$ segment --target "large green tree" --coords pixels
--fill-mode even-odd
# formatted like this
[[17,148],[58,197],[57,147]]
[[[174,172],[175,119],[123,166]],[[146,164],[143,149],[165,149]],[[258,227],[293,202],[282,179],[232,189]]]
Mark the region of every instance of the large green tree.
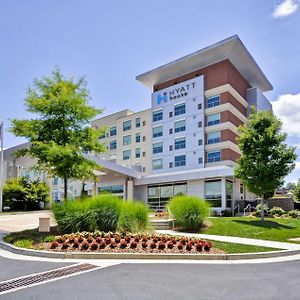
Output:
[[[295,148],[287,146],[284,142],[287,135],[282,132],[282,123],[271,111],[261,111],[257,112],[252,108],[248,124],[242,125],[239,129],[238,144],[241,151],[241,156],[238,161],[238,165],[235,170],[235,176],[241,179],[249,191],[255,194],[261,198],[261,205],[263,206],[265,200],[274,194],[276,188],[282,185],[284,177],[294,169],[296,157]],[[264,221],[264,214],[262,208],[261,220]]]
[[28,88],[25,99],[25,105],[28,112],[33,113],[34,118],[23,120],[13,119],[11,130],[15,135],[27,138],[31,144],[27,149],[21,150],[16,154],[23,156],[29,155],[37,159],[37,168],[50,174],[64,179],[64,197],[67,199],[68,179],[79,179],[93,177],[93,170],[99,168],[95,162],[83,154],[89,151],[93,151],[99,153],[105,151],[105,147],[99,142],[99,136],[104,133],[104,129],[97,129],[89,126],[90,122],[98,114],[103,111],[87,104],[90,99],[89,93],[86,87],[86,82],[84,78],[77,80],[71,78],[67,79],[61,74],[60,70],[56,68],[51,75],[43,78],[34,80],[33,84]]
[[300,178],[297,183],[298,184],[294,184],[294,188],[293,188],[292,192],[294,200],[297,200],[295,201],[300,202]]

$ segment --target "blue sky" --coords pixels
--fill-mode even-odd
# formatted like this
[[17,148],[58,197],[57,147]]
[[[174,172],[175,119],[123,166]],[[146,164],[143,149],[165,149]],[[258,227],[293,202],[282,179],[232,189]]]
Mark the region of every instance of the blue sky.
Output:
[[[135,80],[135,76],[139,74],[235,34],[239,36],[273,85],[275,89],[265,95],[274,103],[274,110],[284,122],[284,128],[289,134],[288,143],[300,147],[300,12],[298,0],[279,1],[275,0],[226,0],[194,0],[179,1],[175,0],[131,1],[63,0],[1,0],[0,5],[0,79],[1,103],[0,118],[5,124],[5,147],[9,147],[25,141],[10,134],[8,130],[11,118],[25,118],[29,116],[23,105],[26,88],[35,79],[48,74],[58,65],[66,76],[86,77],[92,98],[91,104],[105,109],[104,115],[126,108],[137,111],[150,107],[150,91]],[[297,180],[300,176],[300,158],[296,169],[287,180]]]

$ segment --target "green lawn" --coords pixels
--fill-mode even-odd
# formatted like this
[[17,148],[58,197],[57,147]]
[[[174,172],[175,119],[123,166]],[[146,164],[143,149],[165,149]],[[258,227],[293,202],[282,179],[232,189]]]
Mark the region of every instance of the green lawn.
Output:
[[264,222],[261,222],[259,218],[239,217],[223,217],[221,218],[211,218],[207,219],[213,224],[207,229],[200,232],[206,234],[229,236],[243,237],[279,241],[288,242],[288,238],[293,238],[300,237],[300,219],[282,219],[266,218]]

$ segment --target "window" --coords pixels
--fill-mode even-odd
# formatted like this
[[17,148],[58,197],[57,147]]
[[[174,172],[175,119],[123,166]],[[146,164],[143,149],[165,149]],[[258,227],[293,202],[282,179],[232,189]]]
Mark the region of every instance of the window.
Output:
[[202,121],[200,121],[199,120],[198,125],[199,128],[202,127]]
[[220,151],[210,151],[212,152],[208,152],[207,155],[207,161],[210,162],[217,162],[221,160],[221,156]]
[[136,127],[137,128],[141,127],[141,118],[139,117],[135,119],[135,123]]
[[199,158],[198,159],[198,163],[201,164],[203,163],[203,158],[201,157]]
[[208,108],[220,105],[220,96],[218,95],[219,96],[215,96],[207,98],[207,106]]
[[169,162],[169,168],[172,168],[173,166],[173,162]]
[[217,132],[212,132],[207,134],[207,144],[212,144],[221,142],[220,141],[220,131],[215,131]]
[[126,135],[128,136],[123,136],[123,145],[130,145],[131,143],[131,135]]
[[110,136],[115,136],[117,133],[117,127],[115,126],[111,126],[110,129]]
[[119,194],[123,193],[123,185],[116,185],[114,186],[106,186],[100,187],[98,188],[100,193],[110,193]]
[[173,134],[173,129],[171,127],[169,130],[169,134]]
[[171,118],[173,116],[173,112],[169,112],[169,117]]
[[153,159],[152,162],[152,166],[153,170],[158,170],[163,168],[163,159],[161,158],[157,159]]
[[207,126],[210,126],[215,125],[220,123],[220,113],[215,113],[217,114],[212,114],[207,116]]
[[146,125],[146,121],[144,121],[142,123],[144,127]]
[[153,115],[153,122],[155,122],[163,119],[163,111],[162,109],[160,110],[154,111],[152,117]]
[[144,137],[142,139],[144,143],[146,140],[146,136],[142,136]]
[[182,149],[186,147],[186,143],[185,138],[177,138],[179,139],[175,139],[175,150]]
[[110,148],[109,146],[110,150],[113,150],[117,148],[117,144],[116,140],[112,140],[111,142],[110,140]]
[[186,127],[185,126],[185,120],[181,120],[174,123],[174,131],[175,133],[183,131],[185,131]]
[[202,139],[198,140],[198,145],[201,146],[202,144]]
[[186,108],[185,103],[180,103],[182,104],[178,104],[174,106],[174,114],[175,116],[183,114],[186,112]]
[[173,145],[169,145],[169,151],[173,151]]
[[128,150],[124,150],[123,153],[123,160],[129,160],[131,157],[131,150],[130,149]]
[[146,152],[145,152],[142,153],[144,158],[146,156]]
[[158,127],[153,127],[153,138],[159,137],[163,136],[163,127],[161,126],[156,126]]
[[126,131],[131,130],[131,120],[130,120],[123,122],[123,131]]
[[215,180],[213,181],[206,181],[205,184],[205,200],[210,202],[208,203],[210,203],[212,207],[221,207],[221,180]]
[[154,143],[153,146],[153,154],[160,153],[164,152],[163,151],[163,143],[161,142],[157,142],[159,143]]
[[99,137],[99,139],[104,139],[105,137],[105,133],[102,133]]
[[202,103],[199,103],[198,106],[198,110],[201,110],[202,108]]
[[215,107],[216,106],[220,105],[220,97],[218,94],[217,96],[213,96],[208,98],[207,101],[207,108]]
[[141,139],[140,133],[136,133],[135,135],[135,139],[136,143],[140,143]]
[[178,155],[180,156],[175,156],[175,167],[185,166],[186,164],[186,156],[184,155]]
[[232,208],[233,192],[233,182],[229,180],[226,180],[225,189],[226,187],[226,207],[228,208]]
[[136,148],[135,151],[135,156],[136,158],[140,158],[141,157],[141,153],[140,148]]
[[187,184],[175,184],[174,187],[174,196],[180,194],[182,195],[187,193]]

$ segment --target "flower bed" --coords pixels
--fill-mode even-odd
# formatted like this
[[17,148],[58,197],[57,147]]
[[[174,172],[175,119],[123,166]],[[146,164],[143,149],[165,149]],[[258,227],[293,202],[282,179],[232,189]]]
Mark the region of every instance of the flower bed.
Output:
[[137,234],[103,233],[86,233],[69,234],[61,236],[57,236],[53,242],[49,243],[43,243],[43,245],[37,245],[37,247],[42,247],[52,251],[83,252],[121,253],[169,253],[186,254],[190,253],[195,254],[208,253],[217,254],[224,253],[220,250],[212,248],[212,243],[198,239],[177,236],[145,234]]

